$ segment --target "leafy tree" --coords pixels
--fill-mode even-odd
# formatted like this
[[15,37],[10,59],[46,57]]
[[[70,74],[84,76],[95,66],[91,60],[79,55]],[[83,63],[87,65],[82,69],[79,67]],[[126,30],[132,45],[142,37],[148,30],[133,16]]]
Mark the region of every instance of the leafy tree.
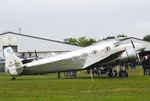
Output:
[[[99,42],[97,41],[96,40],[92,38],[88,38],[84,36],[83,37],[77,38],[68,38],[64,39],[64,42],[68,44],[80,46],[85,47],[97,42]],[[102,40],[98,40],[100,41],[105,40],[111,39],[115,39],[116,37],[114,36],[109,36],[105,38],[103,38]],[[118,37],[128,37],[126,35],[122,34],[121,34],[117,36]]]
[[65,43],[66,43],[73,45],[78,45],[78,40],[75,38],[66,38],[68,39],[64,39]]
[[144,36],[143,40],[146,41],[150,42],[150,35],[145,35],[147,36]]
[[85,37],[75,38],[70,38],[64,39],[65,43],[71,44],[74,45],[81,46],[85,47],[90,45],[96,42],[96,40],[92,38],[87,38],[84,36]]

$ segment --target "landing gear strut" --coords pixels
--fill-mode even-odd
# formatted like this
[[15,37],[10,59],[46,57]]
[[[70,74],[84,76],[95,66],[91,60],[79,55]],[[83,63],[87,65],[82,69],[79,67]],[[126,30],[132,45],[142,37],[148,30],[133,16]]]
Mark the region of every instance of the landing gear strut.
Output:
[[117,75],[117,71],[115,70],[111,70],[108,74],[109,77],[116,77]]
[[57,75],[58,79],[60,79],[60,73],[59,71]]

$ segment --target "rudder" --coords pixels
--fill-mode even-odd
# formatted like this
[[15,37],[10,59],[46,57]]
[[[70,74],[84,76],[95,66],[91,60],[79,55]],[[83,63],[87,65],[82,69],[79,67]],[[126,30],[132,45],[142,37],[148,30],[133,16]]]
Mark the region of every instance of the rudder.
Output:
[[16,56],[12,48],[10,47],[8,47],[3,50],[3,51],[5,58],[5,72],[6,72],[13,76],[17,76],[22,72],[23,68],[22,69],[23,65],[20,58]]

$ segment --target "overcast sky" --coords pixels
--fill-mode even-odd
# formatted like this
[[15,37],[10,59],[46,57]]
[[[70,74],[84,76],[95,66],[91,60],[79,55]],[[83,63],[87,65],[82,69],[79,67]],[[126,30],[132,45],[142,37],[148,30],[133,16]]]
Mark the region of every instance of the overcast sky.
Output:
[[146,35],[150,35],[150,0],[0,0],[0,33],[8,31],[18,32],[19,27],[23,28],[22,29],[22,33],[24,34],[43,37],[46,38],[58,40],[62,40],[69,37],[78,37],[85,36],[94,38],[101,39],[108,36],[115,36],[119,34],[123,34],[139,38],[143,38]]

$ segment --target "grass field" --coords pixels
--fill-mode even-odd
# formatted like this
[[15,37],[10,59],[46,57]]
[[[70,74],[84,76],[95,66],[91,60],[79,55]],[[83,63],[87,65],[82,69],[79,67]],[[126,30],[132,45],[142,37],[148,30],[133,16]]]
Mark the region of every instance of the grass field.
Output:
[[24,76],[18,77],[16,81],[14,81],[10,80],[10,76],[6,75],[2,73],[0,75],[0,101],[150,101],[150,76],[144,76],[139,74],[139,69],[135,69],[137,70],[130,70],[129,73],[129,77],[126,79],[122,79],[118,77],[114,78],[110,78],[106,76],[98,77],[94,78],[94,82],[92,84],[92,82],[89,75],[84,72],[81,72],[76,79],[63,79],[65,78],[57,79],[57,78],[56,74],[51,74],[44,76]]

